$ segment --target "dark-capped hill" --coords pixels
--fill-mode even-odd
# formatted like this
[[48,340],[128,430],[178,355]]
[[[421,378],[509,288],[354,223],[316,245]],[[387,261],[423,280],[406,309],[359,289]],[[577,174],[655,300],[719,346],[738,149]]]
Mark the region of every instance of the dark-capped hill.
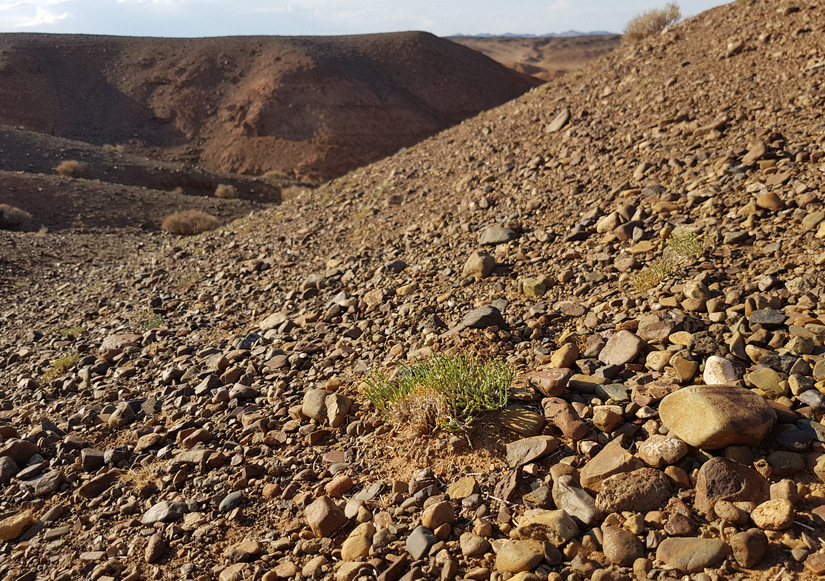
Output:
[[472,115],[516,97],[541,81],[515,72],[478,53],[423,32],[333,37],[233,37],[194,39],[171,39],[65,35],[0,34],[0,123],[100,145],[122,145],[129,150],[167,160],[192,161],[214,170],[257,174],[273,170],[317,178],[333,177],[407,147]]

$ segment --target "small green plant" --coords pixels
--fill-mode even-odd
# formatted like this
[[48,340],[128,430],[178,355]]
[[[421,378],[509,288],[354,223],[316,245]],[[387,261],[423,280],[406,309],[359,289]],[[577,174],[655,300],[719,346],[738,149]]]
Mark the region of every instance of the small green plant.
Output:
[[666,4],[664,8],[649,10],[638,15],[629,21],[624,30],[623,39],[632,44],[636,44],[649,37],[659,33],[676,23],[681,19],[681,13],[678,5],[675,1],[671,1]]
[[700,255],[703,249],[703,244],[695,232],[686,232],[681,235],[671,235],[665,242],[667,249],[678,258],[693,258]]
[[678,265],[685,265],[701,255],[705,246],[697,233],[693,232],[686,232],[679,235],[671,235],[665,242],[665,251],[663,257],[655,261],[630,278],[630,283],[638,292],[643,292],[655,287],[673,275]]
[[637,291],[642,292],[646,291],[657,286],[669,277],[675,271],[675,264],[670,260],[663,258],[655,261],[630,278],[630,283]]
[[44,381],[49,381],[64,374],[79,361],[80,357],[78,354],[70,354],[59,358],[53,362],[43,375]]
[[139,312],[132,318],[132,322],[135,327],[141,331],[147,331],[160,328],[163,326],[164,322],[163,317],[159,314],[155,313],[148,309],[146,309]]
[[435,356],[426,361],[419,360],[410,366],[402,366],[394,378],[388,378],[382,370],[375,370],[366,378],[362,387],[362,393],[384,416],[401,424],[407,424],[423,433],[437,427],[450,431],[460,431],[465,429],[483,412],[503,409],[507,404],[513,372],[509,366],[498,360],[483,362],[475,355],[458,355],[453,357]]
[[73,327],[62,328],[57,332],[64,338],[74,337],[80,334],[84,330],[82,326],[71,326]]

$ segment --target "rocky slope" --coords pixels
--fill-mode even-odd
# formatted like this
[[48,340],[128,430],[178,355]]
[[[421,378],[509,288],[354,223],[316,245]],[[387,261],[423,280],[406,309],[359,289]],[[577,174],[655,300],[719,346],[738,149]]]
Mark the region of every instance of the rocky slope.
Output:
[[[575,76],[562,78],[383,161],[216,232],[187,241],[159,235],[4,235],[2,337],[2,445],[0,449],[2,570],[9,579],[494,579],[811,579],[825,572],[825,427],[825,343],[824,248],[822,83],[825,72],[825,3],[756,2],[712,9],[638,46],[624,47]],[[504,359],[518,372],[507,412],[485,418],[463,437],[437,431],[417,436],[383,419],[357,391],[365,373],[431,353],[475,352]]]
[[162,160],[194,162],[212,170],[257,174],[273,170],[313,179],[335,177],[411,145],[466,118],[518,96],[541,81],[507,69],[480,54],[426,33],[413,32],[343,37],[233,37],[198,39],[170,39],[28,34],[0,34],[0,124],[100,145],[111,145]]

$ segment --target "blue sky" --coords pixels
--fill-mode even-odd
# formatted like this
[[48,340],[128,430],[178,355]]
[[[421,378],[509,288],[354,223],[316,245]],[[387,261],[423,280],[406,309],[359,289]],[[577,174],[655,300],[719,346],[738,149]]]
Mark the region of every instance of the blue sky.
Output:
[[[605,30],[619,33],[631,17],[647,9],[664,5],[666,0],[486,0],[421,0],[411,1],[389,0],[30,0],[0,0],[0,32],[47,32],[179,37],[234,35],[319,35],[424,30],[443,36],[458,33],[468,34],[509,32],[539,34],[551,32]],[[693,15],[724,2],[709,0],[681,0],[680,5],[684,15]]]

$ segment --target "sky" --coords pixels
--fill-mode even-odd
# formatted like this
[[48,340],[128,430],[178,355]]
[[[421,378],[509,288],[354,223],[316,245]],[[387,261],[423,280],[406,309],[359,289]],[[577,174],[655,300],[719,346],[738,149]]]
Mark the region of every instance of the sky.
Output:
[[[0,32],[84,33],[135,36],[190,37],[235,35],[327,35],[422,30],[441,36],[456,34],[504,33],[539,34],[572,30],[585,31],[603,30],[620,33],[630,18],[648,9],[663,6],[667,0],[315,0],[0,0]],[[683,15],[690,16],[726,2],[715,0],[680,0]]]

